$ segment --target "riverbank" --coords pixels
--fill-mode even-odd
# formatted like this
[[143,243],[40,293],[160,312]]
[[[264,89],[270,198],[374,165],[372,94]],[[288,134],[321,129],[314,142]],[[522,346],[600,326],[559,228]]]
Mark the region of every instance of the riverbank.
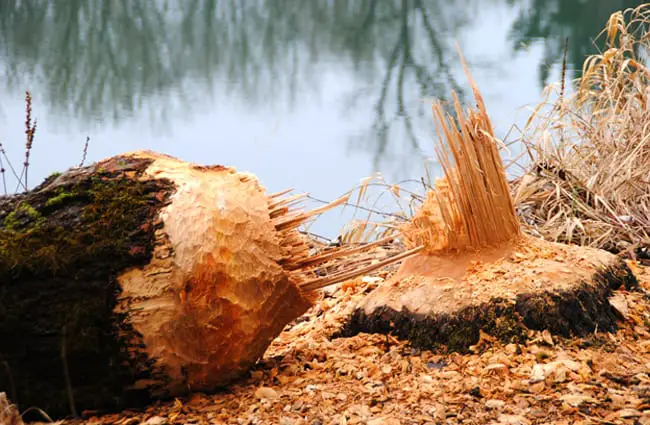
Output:
[[[612,302],[624,318],[619,330],[613,333],[596,333],[586,338],[564,339],[539,332],[531,333],[529,343],[504,345],[486,338],[475,348],[476,354],[445,354],[413,350],[406,343],[381,335],[360,334],[351,338],[329,338],[339,330],[358,301],[389,276],[385,271],[374,277],[361,278],[327,290],[319,303],[284,330],[246,380],[217,395],[196,394],[188,399],[154,405],[143,412],[129,412],[77,421],[66,421],[65,425],[96,424],[134,425],[139,424],[271,424],[294,425],[341,424],[396,425],[457,423],[476,424],[527,424],[650,423],[650,299],[642,293],[617,291]],[[644,291],[650,290],[650,269],[629,261]]]
[[[392,275],[389,269],[325,289],[311,309],[284,329],[252,371],[242,380],[218,394],[200,394],[150,406],[142,411],[127,411],[103,416],[83,411],[84,420],[65,420],[64,424],[279,424],[283,425],[489,423],[519,424],[630,423],[650,424],[650,297],[650,272],[646,265],[650,203],[650,152],[646,129],[650,122],[647,69],[633,56],[646,40],[634,36],[622,15],[614,14],[607,27],[609,51],[588,59],[576,96],[565,98],[563,84],[558,99],[544,116],[538,109],[533,115],[528,140],[533,167],[513,187],[517,209],[528,233],[555,241],[595,246],[619,253],[637,275],[642,291],[616,290],[604,305],[621,320],[611,331],[596,330],[586,337],[565,339],[546,332],[528,331],[526,342],[505,344],[485,334],[466,354],[420,350],[389,335],[360,334],[347,338],[336,337],[360,301]],[[637,10],[632,22],[648,23],[646,9]]]

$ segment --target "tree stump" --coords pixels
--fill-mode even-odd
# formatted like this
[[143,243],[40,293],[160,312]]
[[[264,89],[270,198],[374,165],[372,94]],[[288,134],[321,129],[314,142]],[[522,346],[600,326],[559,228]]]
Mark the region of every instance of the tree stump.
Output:
[[465,352],[478,342],[482,332],[506,343],[524,341],[529,330],[548,330],[553,334],[566,337],[583,336],[596,330],[608,332],[615,330],[618,317],[608,300],[614,290],[621,288],[632,290],[638,288],[638,282],[623,260],[608,252],[596,249],[557,244],[523,236],[517,243],[496,249],[486,249],[479,253],[467,253],[443,256],[421,255],[406,260],[394,276],[366,297],[342,330],[341,336],[349,336],[362,332],[391,334],[410,341],[418,348]]
[[315,272],[318,266],[340,270],[348,253],[363,257],[363,249],[329,248],[325,252],[312,245],[296,228],[315,214],[338,204],[341,200],[308,213],[291,207],[305,195],[283,197],[287,192],[269,196],[254,176],[221,166],[199,166],[151,152],[138,152],[113,157],[87,167],[74,169],[60,175],[52,175],[32,191],[0,199],[0,386],[20,408],[37,406],[56,418],[90,409],[112,410],[141,405],[153,398],[164,398],[196,391],[214,391],[243,375],[258,359],[287,323],[303,314],[317,294],[312,290],[354,275],[355,268],[324,276]]
[[439,138],[438,157],[445,174],[427,194],[421,208],[401,230],[409,244],[424,246],[422,252],[404,262],[396,276],[371,293],[361,304],[341,332],[343,336],[364,332],[393,333],[421,347],[465,351],[479,340],[481,331],[505,341],[521,341],[529,329],[545,329],[562,336],[583,335],[596,329],[606,331],[616,329],[616,314],[608,300],[612,290],[623,286],[627,289],[637,288],[638,282],[624,262],[612,254],[592,248],[558,244],[523,235],[514,207],[496,138],[482,98],[461,56],[461,60],[473,90],[478,109],[464,111],[457,96],[453,93],[455,115],[450,115],[438,102],[433,108]]

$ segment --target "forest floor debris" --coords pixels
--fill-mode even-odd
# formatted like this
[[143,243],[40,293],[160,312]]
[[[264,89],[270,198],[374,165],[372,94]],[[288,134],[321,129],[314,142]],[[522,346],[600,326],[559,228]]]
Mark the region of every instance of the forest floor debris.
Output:
[[629,261],[640,282],[643,292],[616,291],[613,304],[624,319],[616,333],[595,333],[587,338],[561,339],[544,332],[533,332],[527,344],[501,344],[486,336],[474,347],[473,354],[445,354],[414,350],[406,343],[385,335],[361,334],[351,338],[330,338],[339,330],[358,302],[388,276],[388,271],[350,281],[324,291],[320,300],[302,317],[291,323],[273,343],[263,358],[246,379],[218,394],[195,394],[191,397],[154,405],[143,411],[131,411],[64,422],[68,425],[88,424],[147,425],[182,424],[272,424],[291,425],[364,424],[368,425],[451,424],[650,424],[650,295],[650,269]]

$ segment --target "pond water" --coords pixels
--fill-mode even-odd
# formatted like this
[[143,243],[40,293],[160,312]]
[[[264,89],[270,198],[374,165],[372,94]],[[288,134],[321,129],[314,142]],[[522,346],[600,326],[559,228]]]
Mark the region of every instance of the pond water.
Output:
[[[334,199],[357,184],[360,179],[378,170],[390,182],[421,178],[426,160],[434,155],[434,126],[429,107],[434,99],[448,99],[452,89],[469,105],[472,97],[455,48],[458,43],[481,90],[498,136],[504,139],[513,124],[522,125],[547,83],[559,80],[565,41],[568,37],[568,69],[574,78],[586,55],[598,51],[594,40],[613,11],[643,2],[616,0],[225,0],[129,1],[71,0],[0,1],[0,139],[15,166],[22,164],[24,147],[24,92],[29,88],[33,97],[33,115],[39,120],[29,174],[30,187],[51,173],[79,164],[86,135],[90,137],[87,163],[129,150],[150,149],[204,164],[224,164],[255,173],[271,192],[291,187],[323,199]],[[311,227],[314,232],[334,237],[350,212],[328,214]],[[516,156],[522,148],[514,145],[508,155]],[[8,175],[10,192],[17,184]]]

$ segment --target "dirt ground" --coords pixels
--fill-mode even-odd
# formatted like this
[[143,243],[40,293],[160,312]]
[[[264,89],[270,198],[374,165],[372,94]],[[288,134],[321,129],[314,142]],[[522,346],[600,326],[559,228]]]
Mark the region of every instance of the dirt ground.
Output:
[[[388,272],[379,275],[350,281],[327,290],[319,302],[305,315],[287,327],[248,378],[221,393],[212,395],[196,394],[188,398],[155,405],[144,410],[64,422],[70,424],[162,425],[167,424],[254,424],[305,425],[349,424],[385,425],[431,424],[650,424],[650,296],[636,292],[617,291],[611,302],[625,319],[616,333],[595,333],[586,338],[566,340],[557,338],[545,332],[534,332],[526,345],[500,344],[486,336],[473,348],[474,354],[444,354],[413,350],[407,343],[381,335],[361,334],[351,338],[332,338],[358,301],[381,282]],[[650,268],[630,263],[645,291],[650,291]]]

